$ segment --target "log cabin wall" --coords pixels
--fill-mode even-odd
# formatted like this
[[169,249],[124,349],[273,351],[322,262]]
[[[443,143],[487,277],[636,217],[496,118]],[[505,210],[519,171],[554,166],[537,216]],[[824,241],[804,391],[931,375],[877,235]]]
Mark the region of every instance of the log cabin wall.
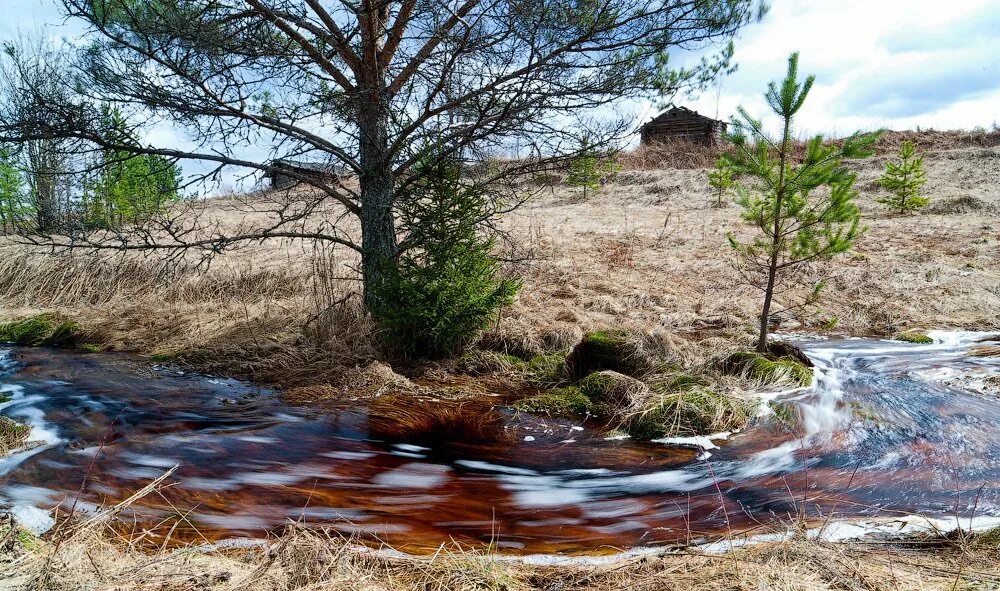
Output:
[[660,141],[668,141],[681,140],[711,146],[719,145],[727,126],[724,122],[701,115],[694,111],[682,107],[678,107],[669,110],[653,119],[641,128],[641,143],[650,144]]

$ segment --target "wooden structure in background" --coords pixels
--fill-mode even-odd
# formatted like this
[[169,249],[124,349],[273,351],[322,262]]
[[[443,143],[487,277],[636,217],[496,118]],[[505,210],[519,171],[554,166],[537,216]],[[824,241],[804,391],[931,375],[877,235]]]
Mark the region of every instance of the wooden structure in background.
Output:
[[641,144],[654,144],[658,142],[676,141],[681,140],[708,146],[715,146],[719,144],[727,127],[725,122],[701,115],[695,111],[682,107],[673,107],[654,118],[641,127]]
[[[325,163],[278,159],[269,164],[274,168],[266,173],[272,189],[285,189],[293,187],[301,182],[301,177],[322,182],[329,182],[346,175],[346,169]],[[282,171],[287,171],[292,174],[286,174]]]

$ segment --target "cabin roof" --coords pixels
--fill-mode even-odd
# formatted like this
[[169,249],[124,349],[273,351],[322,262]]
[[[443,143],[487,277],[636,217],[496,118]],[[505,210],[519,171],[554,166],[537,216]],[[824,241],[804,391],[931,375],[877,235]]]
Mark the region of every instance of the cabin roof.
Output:
[[644,128],[669,124],[671,120],[679,116],[694,117],[708,122],[717,123],[726,126],[726,122],[708,117],[685,107],[677,106],[669,109],[658,115],[646,123],[642,127]]
[[309,161],[305,161],[289,159],[276,159],[271,162],[272,167],[309,172],[314,172],[334,174],[339,174],[342,170],[342,168],[326,162]]

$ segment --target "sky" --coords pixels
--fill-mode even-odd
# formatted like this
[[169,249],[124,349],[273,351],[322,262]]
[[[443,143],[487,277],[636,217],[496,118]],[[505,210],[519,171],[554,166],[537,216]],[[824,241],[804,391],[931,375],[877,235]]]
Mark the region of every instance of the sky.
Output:
[[845,135],[856,130],[933,128],[938,129],[971,129],[1000,123],[1000,2],[993,0],[842,0],[772,0],[770,12],[763,21],[747,27],[736,42],[737,72],[695,99],[677,98],[677,103],[692,107],[705,114],[727,119],[740,104],[756,117],[768,112],[762,96],[768,82],[784,76],[788,54],[800,51],[800,72],[814,74],[817,82],[797,120],[800,132]]
[[[821,133],[840,137],[857,130],[934,128],[939,129],[970,129],[1000,124],[1000,0],[841,0],[770,0],[771,10],[762,22],[748,26],[736,41],[737,72],[696,97],[678,97],[674,103],[693,108],[704,114],[728,120],[739,105],[768,122],[767,109],[762,96],[768,82],[782,77],[790,51],[800,51],[800,72],[816,74],[817,82],[796,123],[800,136]],[[56,37],[71,36],[79,31],[79,25],[65,24],[52,0],[2,0],[4,18],[0,23],[0,39],[16,34],[18,30],[42,30]],[[638,103],[626,109],[636,113],[637,126],[657,113],[653,103]],[[184,139],[169,129],[156,129],[150,139],[179,142]]]

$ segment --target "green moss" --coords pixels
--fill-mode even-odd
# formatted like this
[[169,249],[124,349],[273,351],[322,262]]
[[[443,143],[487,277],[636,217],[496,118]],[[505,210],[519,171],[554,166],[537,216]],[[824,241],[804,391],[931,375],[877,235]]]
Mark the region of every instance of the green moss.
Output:
[[80,351],[88,353],[97,353],[102,351],[103,347],[100,345],[92,343],[83,343],[77,346]]
[[704,377],[685,373],[680,373],[668,377],[665,379],[657,382],[653,386],[657,391],[668,392],[685,390],[700,386],[709,386],[708,380]]
[[662,395],[656,402],[643,412],[633,415],[623,425],[624,430],[636,439],[652,439],[669,436],[678,436],[699,435],[741,428],[752,416],[754,405],[737,398],[720,394],[710,389],[702,387],[696,387],[691,389]]
[[604,401],[609,397],[615,385],[614,374],[607,372],[595,372],[590,374],[578,383],[577,386],[582,393],[589,399],[597,401]]
[[722,361],[720,365],[723,371],[730,374],[743,375],[749,379],[767,384],[789,381],[801,386],[807,386],[812,383],[813,375],[812,369],[793,359],[788,357],[773,359],[755,352],[737,352],[730,355]]
[[638,375],[649,369],[648,361],[641,354],[632,336],[624,330],[609,330],[587,333],[566,360],[572,374],[578,378],[602,370],[609,370],[628,375]]
[[525,369],[525,362],[517,357],[494,351],[474,349],[465,353],[459,358],[458,365],[463,372],[472,375],[483,375],[495,373],[503,373]]
[[80,335],[81,331],[79,325],[72,321],[67,320],[57,323],[50,334],[42,343],[47,346],[64,347],[72,347],[77,345],[80,341]]
[[150,361],[157,363],[167,363],[172,361],[176,358],[177,354],[175,353],[155,353],[149,356]]
[[41,540],[31,532],[24,529],[18,529],[18,530],[15,536],[17,541],[25,551],[35,551],[41,548]]
[[522,400],[515,404],[516,409],[528,413],[553,417],[584,415],[591,410],[591,401],[581,392],[579,388],[570,386],[547,391],[541,394]]
[[0,325],[0,341],[26,346],[43,346],[64,347],[75,346],[81,339],[81,328],[74,322],[54,314],[44,313],[23,320],[7,323]]
[[5,393],[0,393],[0,404],[2,404],[8,402],[12,399],[11,396]]
[[892,339],[917,344],[933,344],[934,340],[925,333],[915,330],[909,330],[895,334]]
[[527,363],[526,370],[532,382],[543,385],[552,385],[564,382],[568,379],[569,373],[565,354],[557,354],[538,355],[530,359]]

